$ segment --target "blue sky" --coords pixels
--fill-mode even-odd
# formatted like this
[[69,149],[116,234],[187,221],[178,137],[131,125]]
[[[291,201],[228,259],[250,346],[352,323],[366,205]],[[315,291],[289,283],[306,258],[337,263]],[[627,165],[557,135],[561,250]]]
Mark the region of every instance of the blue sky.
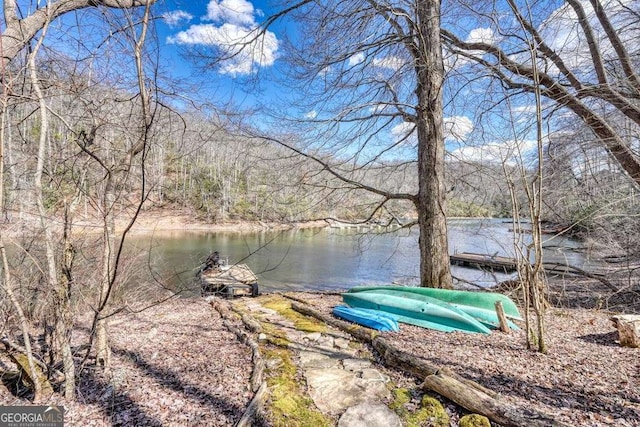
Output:
[[[266,0],[160,0],[153,6],[155,16],[165,16],[157,24],[161,55],[161,65],[176,77],[184,79],[195,86],[192,92],[183,95],[223,104],[232,101],[237,105],[249,108],[258,102],[268,103],[272,100],[284,101],[283,111],[287,110],[286,101],[292,90],[280,87],[275,79],[269,79],[278,73],[279,56],[281,52],[282,29],[286,28],[295,39],[295,23],[276,23],[267,33],[260,46],[253,50],[249,49],[217,67],[200,68],[180,54],[195,50],[206,54],[214,51],[234,53],[233,43],[243,37],[275,11]],[[119,54],[124,48],[104,34],[93,29],[94,19],[114,18],[96,8],[77,15],[70,14],[52,26],[47,36],[53,48],[85,60],[92,67],[93,58],[104,54],[106,67],[117,61],[128,61]],[[544,0],[533,4],[541,14],[536,23],[541,34],[556,51],[564,57],[566,62],[576,74],[590,73],[588,48],[584,42],[574,12],[561,0]],[[455,149],[454,139],[468,145],[459,145],[460,152],[465,150],[472,158],[483,152],[475,146],[472,131],[477,128],[473,89],[480,93],[485,89],[479,84],[458,93],[456,99],[445,112],[445,121],[451,130],[449,149]],[[489,7],[487,16],[479,14],[467,19],[455,19],[457,11],[445,16],[445,25],[467,41],[479,40],[503,46],[511,40],[501,38],[500,30],[492,19],[492,7],[505,7],[503,3],[480,3],[476,7]],[[606,8],[616,8],[610,15],[619,28],[636,28],[622,25],[623,10],[640,11],[638,0],[617,0],[605,3]],[[512,106],[512,110],[524,118],[531,117],[531,102],[525,99]],[[407,123],[399,121],[389,129],[389,138],[397,138],[406,132]],[[638,30],[629,29],[619,33],[626,43],[637,45]],[[582,0],[587,16],[597,33],[601,33],[589,1]],[[33,7],[43,7],[45,2],[19,1],[22,14],[28,14]],[[256,71],[260,71],[261,84],[249,86],[240,84],[253,77]],[[306,111],[297,111],[298,118],[320,114],[313,107]],[[513,25],[514,18],[505,14],[500,24]],[[393,57],[377,58],[389,68],[393,62]],[[456,64],[448,67],[465,67],[465,61],[458,58]],[[357,54],[345,60],[350,64],[358,62]],[[604,42],[600,47],[605,54],[612,49]],[[475,139],[485,144],[490,141]],[[101,48],[93,51],[98,44]]]
[[[236,81],[253,75],[261,69],[267,69],[273,66],[277,58],[279,43],[277,35],[273,31],[268,31],[259,46],[240,52],[232,45],[248,35],[272,12],[264,1],[231,0],[189,1],[177,0],[166,0],[156,5],[158,13],[165,19],[157,25],[165,64],[170,64],[171,73],[179,77],[188,77],[216,82],[217,86],[229,95],[236,95],[241,101],[248,96],[243,90],[242,85],[235,85]],[[194,50],[206,53],[223,52],[234,55],[232,59],[219,64],[215,67],[198,67],[189,57],[189,52]]]
[[[210,82],[216,86],[216,95],[222,103],[230,99],[241,106],[250,107],[255,103],[267,102],[271,99],[286,100],[288,93],[273,80],[269,80],[269,71],[276,67],[280,52],[281,24],[277,23],[266,33],[259,46],[253,45],[239,53],[234,44],[255,29],[266,17],[275,12],[266,1],[236,0],[210,0],[206,1],[166,0],[157,4],[156,14],[164,15],[164,21],[158,24],[164,60],[176,76],[191,78],[195,81]],[[571,67],[578,73],[583,72],[583,66],[589,63],[588,47],[580,41],[582,37],[577,29],[575,13],[562,2],[550,0],[536,4],[542,14],[538,21],[539,30],[552,48],[565,57]],[[473,109],[479,106],[474,103],[473,88],[482,91],[482,87],[471,87],[460,94],[445,114],[445,124],[450,129],[449,148],[457,151],[461,156],[473,159],[479,156],[496,157],[490,151],[501,152],[504,141],[477,141],[495,150],[487,150],[475,147],[472,141],[475,117]],[[502,39],[490,17],[485,20],[478,14],[473,20],[460,19],[444,23],[464,39],[503,45],[509,39]],[[179,54],[194,49],[204,52],[224,52],[235,55],[232,59],[204,71]],[[524,119],[532,117],[531,99],[524,99],[521,104],[513,103],[511,112]],[[248,88],[238,83],[254,75],[259,70],[262,85]],[[389,132],[390,137],[397,138],[406,132],[408,123],[398,122]],[[584,1],[589,19],[596,21],[589,3]],[[455,64],[448,67],[465,67],[465,60],[458,57]],[[633,4],[633,0],[620,0],[619,8],[629,4]],[[315,115],[316,111],[298,111],[299,115]],[[355,55],[347,61],[358,62]],[[502,24],[513,25],[513,17],[511,21]],[[288,26],[289,32],[296,27]]]
[[261,42],[260,52],[238,52],[238,48],[233,46],[234,42],[239,41],[248,36],[258,26],[265,15],[263,5],[258,2],[254,4],[246,0],[212,0],[207,3],[203,2],[193,2],[185,4],[188,9],[175,9],[164,14],[165,22],[168,27],[167,43],[186,46],[205,46],[215,49],[223,50],[238,54],[235,58],[229,60],[219,66],[217,71],[221,74],[233,76],[250,74],[258,67],[268,67],[274,64],[278,47],[277,36],[271,31],[267,31]]
[[[164,22],[158,24],[165,59],[171,61],[173,72],[180,76],[206,80],[217,84],[217,94],[222,102],[225,97],[233,97],[235,102],[248,108],[254,103],[264,102],[268,104],[270,99],[286,100],[288,91],[278,86],[277,82],[268,80],[269,72],[261,72],[261,90],[255,93],[245,90],[244,86],[236,83],[260,70],[268,70],[275,67],[279,52],[281,34],[277,33],[280,27],[278,23],[266,33],[261,45],[244,51],[231,60],[204,71],[193,66],[188,59],[181,58],[179,53],[194,49],[206,52],[225,52],[236,53],[233,43],[241,39],[255,29],[266,17],[275,12],[266,1],[235,0],[184,1],[177,0],[167,0],[157,6],[158,12],[164,16]],[[474,128],[473,115],[463,109],[473,103],[466,101],[461,109],[451,110],[445,120],[445,125],[449,131],[449,146],[451,150],[461,147]],[[457,28],[467,40],[491,41],[496,36],[490,28]],[[399,122],[389,129],[388,138],[398,139],[405,135],[410,124],[405,122]],[[311,117],[318,113],[314,110],[296,112],[300,115],[306,114]],[[474,157],[478,156],[479,150],[467,149],[467,153]],[[349,61],[358,62],[355,54]]]
[[[158,24],[165,59],[171,62],[173,71],[178,76],[214,81],[219,85],[217,94],[222,97],[227,96],[236,96],[235,101],[246,106],[256,102],[268,102],[273,98],[286,102],[288,91],[278,85],[277,80],[268,80],[269,72],[263,72],[275,67],[279,52],[282,23],[276,22],[267,32],[259,45],[249,49],[229,61],[204,71],[195,68],[188,59],[181,58],[180,54],[192,49],[211,52],[218,51],[235,53],[234,42],[240,40],[257,27],[266,17],[275,12],[265,1],[235,0],[215,0],[190,2],[177,0],[167,0],[158,6],[158,12],[164,16],[164,22]],[[457,136],[466,135],[472,127],[471,120],[463,116],[448,117],[446,123]],[[244,92],[243,86],[235,83],[254,74],[261,69],[261,85],[258,94]],[[405,122],[390,129],[390,138],[400,138],[407,131]],[[317,110],[290,112],[308,117],[315,117]],[[348,62],[355,64],[362,60],[355,55]]]

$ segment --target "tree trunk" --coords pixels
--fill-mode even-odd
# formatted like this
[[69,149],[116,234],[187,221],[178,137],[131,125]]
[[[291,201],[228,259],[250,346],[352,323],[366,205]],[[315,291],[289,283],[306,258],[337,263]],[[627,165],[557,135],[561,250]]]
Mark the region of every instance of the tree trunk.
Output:
[[112,187],[112,177],[109,176],[105,185],[105,193],[102,200],[103,218],[103,239],[102,243],[103,247],[102,262],[102,280],[98,308],[95,325],[96,341],[96,365],[101,366],[107,376],[110,372],[110,350],[108,340],[108,319],[99,317],[104,313],[111,296],[113,284],[112,273],[111,274],[113,260],[112,249],[115,243],[115,221],[113,215],[115,200]]
[[55,305],[56,309],[56,336],[61,354],[65,376],[65,383],[64,394],[66,399],[71,400],[75,398],[75,364],[71,347],[71,334],[73,322],[73,315],[71,309],[71,287],[73,283],[72,269],[75,252],[70,240],[71,224],[67,210],[65,213],[64,247],[62,256],[63,260],[61,268],[63,274],[61,276],[55,293],[56,297]]
[[442,91],[444,75],[440,36],[440,2],[436,0],[415,2],[420,35],[416,63],[418,104],[417,109],[417,122],[419,191],[415,202],[418,213],[420,234],[419,243],[421,261],[420,265],[421,287],[453,288],[448,250],[444,177],[444,166],[445,160]]
[[503,426],[518,427],[524,426],[531,427],[552,427],[569,426],[556,420],[553,416],[539,413],[518,407],[502,400],[498,400],[476,389],[470,387],[451,376],[443,369],[437,373],[427,376],[424,381],[423,387],[433,391],[453,401],[473,413],[478,413]]
[[28,63],[32,85],[39,104],[40,116],[40,130],[37,163],[34,178],[34,188],[40,223],[43,232],[47,267],[47,281],[52,291],[55,295],[53,307],[55,320],[55,342],[56,348],[54,354],[60,353],[63,358],[66,379],[65,392],[65,398],[72,400],[75,396],[75,366],[70,346],[70,310],[68,292],[66,281],[59,281],[52,230],[44,203],[42,177],[44,170],[44,163],[47,156],[48,128],[48,110],[40,86],[36,69],[35,59],[46,33],[49,23],[45,23],[40,39],[29,56]]

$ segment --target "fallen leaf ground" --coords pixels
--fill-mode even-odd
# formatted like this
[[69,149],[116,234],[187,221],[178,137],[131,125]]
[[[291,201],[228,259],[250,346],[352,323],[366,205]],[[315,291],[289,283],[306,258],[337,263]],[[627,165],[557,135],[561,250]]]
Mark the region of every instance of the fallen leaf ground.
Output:
[[[57,397],[46,403],[65,405],[67,426],[231,426],[239,420],[252,396],[248,386],[252,367],[249,349],[227,331],[217,313],[203,299],[182,299],[171,301],[140,313],[117,316],[111,324],[114,374],[108,381],[92,368],[86,368],[82,373],[78,388],[78,402],[68,403]],[[402,324],[400,332],[386,335],[396,346],[424,357],[436,364],[445,366],[500,393],[505,400],[556,415],[570,425],[585,427],[615,426],[627,427],[640,425],[640,349],[621,348],[616,341],[617,335],[608,319],[612,313],[591,309],[551,309],[546,316],[548,355],[526,350],[524,332],[496,333],[487,336],[458,333],[442,333]],[[326,312],[341,301],[340,296],[307,293],[298,295]],[[11,394],[6,387],[0,386],[0,405],[22,405],[30,403]],[[80,324],[76,336],[86,333]]]

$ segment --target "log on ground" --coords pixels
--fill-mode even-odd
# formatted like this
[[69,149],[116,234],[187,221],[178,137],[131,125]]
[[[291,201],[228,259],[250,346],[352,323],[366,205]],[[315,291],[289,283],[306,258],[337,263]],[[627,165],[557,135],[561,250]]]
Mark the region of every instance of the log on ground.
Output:
[[424,359],[399,349],[380,336],[377,332],[346,322],[342,321],[318,311],[308,305],[293,302],[292,308],[301,313],[321,320],[350,334],[359,340],[371,344],[376,351],[382,356],[385,364],[422,379],[425,387],[451,400],[467,410],[483,415],[495,422],[507,426],[556,427],[570,427],[550,415],[522,408],[500,401],[498,394],[473,381],[466,379],[446,368],[439,367]]

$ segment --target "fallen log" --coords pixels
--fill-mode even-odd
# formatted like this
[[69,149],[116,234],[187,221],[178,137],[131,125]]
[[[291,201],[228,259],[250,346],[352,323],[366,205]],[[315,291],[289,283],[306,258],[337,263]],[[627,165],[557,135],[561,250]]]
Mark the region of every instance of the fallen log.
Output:
[[265,381],[263,381],[238,423],[237,422],[236,427],[246,427],[254,425],[254,419],[259,416],[260,412],[264,406],[266,399],[267,395],[267,385]]
[[36,378],[31,375],[31,371],[29,367],[28,358],[26,354],[20,353],[9,353],[9,357],[17,366],[20,372],[31,386],[36,387],[36,382],[39,384],[42,397],[49,398],[54,392],[53,387],[38,364],[34,365]]
[[[381,336],[376,331],[334,318],[333,316],[327,315],[316,310],[305,304],[292,303],[292,309],[309,316],[314,317],[328,324],[336,327],[350,334],[360,341],[370,344],[383,358],[387,364],[395,366],[400,366],[403,371],[419,378],[424,378],[425,376],[437,373],[441,368],[425,359],[417,357],[410,353],[398,349]],[[483,392],[490,395],[496,395],[495,393],[479,384],[452,373],[459,381],[467,383],[470,387],[474,387]]]
[[459,381],[451,375],[449,370],[445,368],[437,373],[426,377],[423,383],[423,388],[433,391],[453,401],[473,413],[477,413],[485,416],[491,420],[505,426],[517,427],[524,426],[549,427],[566,425],[555,420],[553,416],[519,407],[492,397]]
[[497,393],[473,381],[467,379],[446,368],[441,368],[424,359],[399,349],[391,344],[378,333],[372,330],[343,321],[321,312],[307,305],[294,302],[291,308],[302,314],[314,317],[330,325],[338,328],[350,334],[359,340],[370,344],[382,357],[385,364],[422,379],[425,387],[451,400],[467,410],[483,415],[495,422],[510,427],[528,426],[535,427],[570,427],[552,416],[532,410],[525,409],[500,401]]
[[[210,303],[213,308],[219,313],[223,320],[223,325],[236,336],[239,341],[247,345],[252,350],[252,360],[253,368],[250,380],[251,384],[251,390],[256,393],[257,393],[263,382],[263,375],[265,367],[265,363],[260,351],[258,343],[248,334],[233,324],[232,320],[235,316],[235,313],[230,310],[227,304],[222,302],[218,299],[212,299]],[[246,316],[241,316],[243,320]]]

